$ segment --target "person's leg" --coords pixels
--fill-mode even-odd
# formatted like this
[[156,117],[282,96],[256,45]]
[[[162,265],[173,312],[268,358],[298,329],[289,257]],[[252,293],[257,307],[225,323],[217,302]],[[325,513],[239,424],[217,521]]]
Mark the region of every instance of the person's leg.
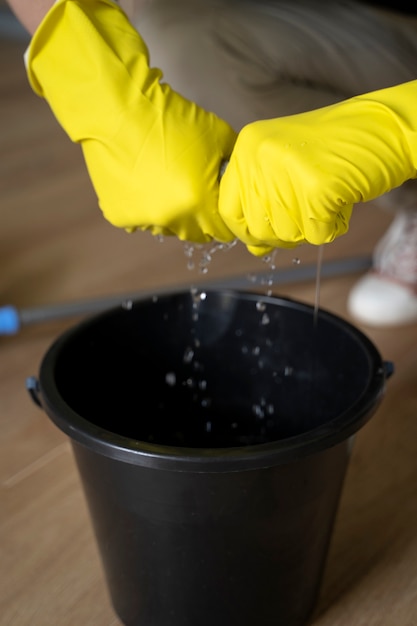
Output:
[[[151,64],[162,68],[166,81],[182,94],[227,120],[238,130],[245,124],[258,119],[287,115],[318,107],[359,94],[417,78],[417,18],[406,17],[348,1],[299,2],[274,0],[268,2],[225,0],[136,0],[133,22],[149,46]],[[372,324],[394,324],[417,320],[416,272],[406,273],[401,269],[401,284],[380,260],[384,253],[379,246],[375,261],[378,278],[374,274],[364,277],[349,297],[348,305],[352,314],[362,321]],[[417,184],[410,183],[397,192],[392,192],[381,200],[397,213],[395,220],[404,225],[417,209]],[[391,296],[393,284],[402,291],[402,298]],[[392,237],[398,238],[399,229],[393,227]],[[403,266],[402,258],[397,254],[398,268]],[[402,238],[398,251],[405,248]],[[375,279],[381,289],[375,290]],[[411,232],[407,225],[405,235]],[[413,249],[412,241],[407,248]]]
[[241,0],[134,0],[133,22],[149,46],[151,64],[162,69],[166,81],[185,96],[221,116],[238,129],[243,125],[257,119],[287,115],[319,107],[357,94],[413,79],[417,58],[417,19],[413,29],[405,27],[402,20],[395,28],[383,13],[348,1],[327,0],[312,2]]

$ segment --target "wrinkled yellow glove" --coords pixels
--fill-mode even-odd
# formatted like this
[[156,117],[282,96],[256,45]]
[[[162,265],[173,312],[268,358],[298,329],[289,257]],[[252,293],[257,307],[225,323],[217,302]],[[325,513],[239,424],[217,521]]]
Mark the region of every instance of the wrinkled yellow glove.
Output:
[[353,204],[371,200],[417,176],[417,80],[401,85],[355,97],[337,104],[297,115],[252,123],[242,129],[220,187],[219,207],[221,216],[235,236],[244,242],[253,254],[262,255],[277,247],[291,247],[306,242],[317,245],[329,242],[347,231]]
[[174,235],[183,240],[203,242],[213,239],[225,242],[235,238],[218,214],[219,172],[222,162],[230,156],[236,137],[235,133],[227,123],[189,101],[161,82],[161,70],[149,68],[146,45],[121,9],[110,0],[59,0],[46,16],[32,39],[26,59],[29,81],[35,92],[47,100],[57,119],[72,140],[81,144],[87,167],[105,217],[114,225],[128,230],[149,229],[155,234]]

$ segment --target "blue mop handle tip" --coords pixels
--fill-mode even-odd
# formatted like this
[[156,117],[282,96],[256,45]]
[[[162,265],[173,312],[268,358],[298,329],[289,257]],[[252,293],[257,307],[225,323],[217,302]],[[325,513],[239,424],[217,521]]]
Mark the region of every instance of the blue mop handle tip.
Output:
[[6,306],[0,307],[0,335],[11,335],[15,334],[19,331],[21,326],[18,312],[16,308],[10,305]]

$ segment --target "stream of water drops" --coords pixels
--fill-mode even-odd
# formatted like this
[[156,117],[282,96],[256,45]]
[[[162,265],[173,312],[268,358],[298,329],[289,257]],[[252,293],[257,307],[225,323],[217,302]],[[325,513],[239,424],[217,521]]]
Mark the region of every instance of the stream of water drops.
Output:
[[[207,294],[203,286],[196,287],[192,285],[190,289],[192,301],[190,338],[184,348],[183,363],[192,368],[192,373],[183,380],[179,380],[175,372],[168,372],[166,376],[166,384],[170,386],[181,385],[186,386],[193,395],[193,401],[205,411],[208,410],[204,428],[206,433],[215,436],[215,430],[210,413],[213,392],[206,379],[205,367],[199,356],[200,338],[197,331],[201,304],[206,300]],[[267,298],[273,296],[276,279],[276,257],[280,250],[276,250],[261,258],[262,263],[266,265],[270,271],[247,275],[248,283],[252,282],[261,292],[255,302],[256,310],[259,314],[259,325],[265,327],[270,323]],[[236,245],[235,241],[230,244],[200,244],[184,243],[184,252],[188,270],[197,272],[204,275],[208,273],[214,255],[228,251]],[[311,334],[311,363],[305,363],[305,372],[309,371],[310,383],[306,392],[312,399],[311,406],[313,410],[315,368],[316,368],[317,329],[320,304],[320,284],[323,254],[323,246],[318,246],[313,315]],[[257,435],[268,437],[264,424],[272,423],[279,408],[274,406],[263,393],[254,403],[251,408],[255,423],[262,424]],[[251,356],[259,371],[263,368],[264,350],[267,355],[273,344],[272,336],[263,344],[249,346]],[[289,362],[282,371],[272,372],[272,376],[283,381],[294,376],[303,376],[303,372],[296,372]],[[242,342],[242,356],[248,355],[248,347]],[[301,265],[302,260],[295,256],[292,260],[293,265]],[[240,425],[236,422],[229,427],[236,430]],[[235,333],[238,338],[240,329],[236,328]]]

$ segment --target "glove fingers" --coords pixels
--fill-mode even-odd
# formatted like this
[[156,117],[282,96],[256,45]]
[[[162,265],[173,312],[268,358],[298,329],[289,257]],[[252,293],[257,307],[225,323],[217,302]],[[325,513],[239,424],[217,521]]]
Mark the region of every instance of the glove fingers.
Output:
[[[230,230],[234,233],[236,237],[249,247],[264,247],[268,251],[276,247],[292,247],[304,241],[301,231],[286,211],[281,212],[279,204],[271,208],[271,200],[266,201],[256,187],[248,185],[249,175],[239,172],[238,166],[232,159],[220,183],[219,211],[222,218]],[[251,179],[259,184],[260,176]],[[272,212],[276,213],[272,221],[269,216]],[[253,252],[258,256],[264,253]]]
[[257,257],[262,257],[269,254],[273,252],[274,248],[273,247],[263,246],[262,245],[252,246],[248,245],[247,250],[253,255]]
[[304,229],[305,241],[314,245],[320,245],[331,242],[338,237],[346,233],[349,228],[349,221],[352,213],[353,205],[347,205],[336,214],[329,213],[329,217],[333,218],[327,221],[311,218],[305,221]]

